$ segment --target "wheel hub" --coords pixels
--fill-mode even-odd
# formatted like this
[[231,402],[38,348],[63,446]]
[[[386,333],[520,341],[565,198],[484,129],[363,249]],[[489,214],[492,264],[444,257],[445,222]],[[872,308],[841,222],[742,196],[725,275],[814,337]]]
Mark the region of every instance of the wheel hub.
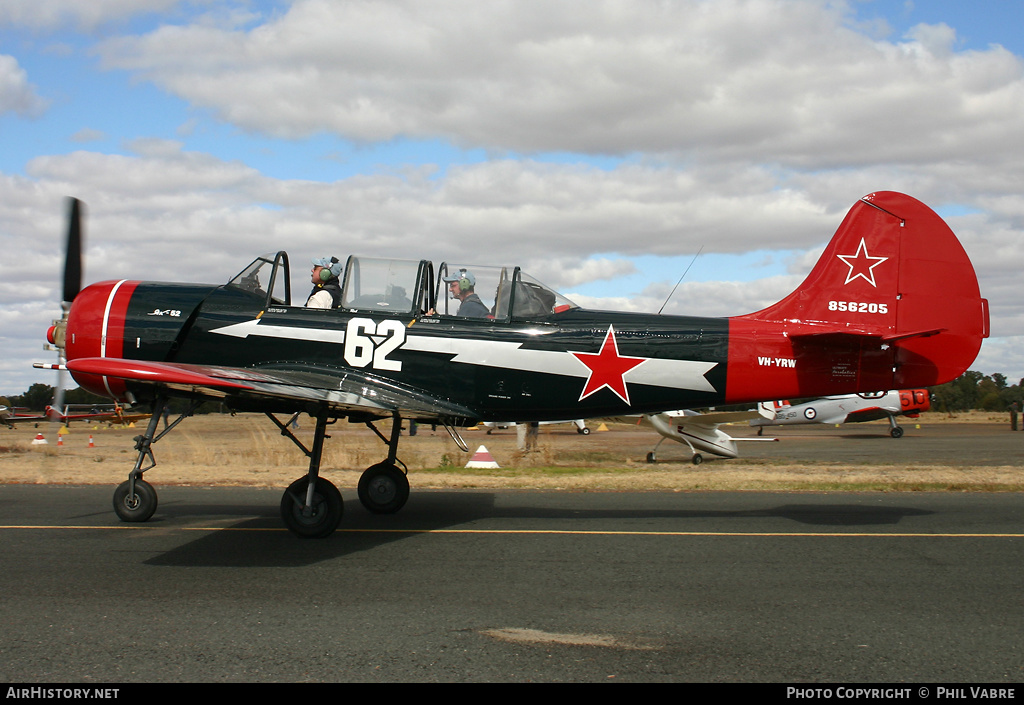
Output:
[[384,503],[392,501],[397,496],[397,487],[391,478],[383,476],[378,476],[373,479],[369,486],[370,493],[373,495],[374,500]]

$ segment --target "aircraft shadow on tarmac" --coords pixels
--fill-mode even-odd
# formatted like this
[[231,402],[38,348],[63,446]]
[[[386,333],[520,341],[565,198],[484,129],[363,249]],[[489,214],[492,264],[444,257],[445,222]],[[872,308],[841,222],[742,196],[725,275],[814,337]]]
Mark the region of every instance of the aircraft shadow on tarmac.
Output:
[[[791,504],[747,510],[705,510],[690,508],[618,509],[603,507],[577,508],[557,505],[510,504],[505,494],[503,507],[496,504],[496,493],[476,491],[437,491],[415,493],[399,515],[375,515],[365,510],[356,500],[345,501],[345,516],[340,529],[326,539],[301,540],[283,529],[275,507],[264,505],[219,505],[166,502],[152,521],[173,523],[216,514],[222,518],[206,526],[217,525],[229,530],[215,530],[145,561],[149,565],[175,566],[268,567],[292,567],[312,564],[366,551],[426,533],[465,526],[477,522],[496,519],[569,521],[556,528],[568,530],[616,530],[612,527],[572,527],[577,520],[629,520],[657,518],[741,520],[745,519],[778,518],[806,526],[847,527],[896,525],[906,517],[929,515],[935,512],[901,506],[861,506],[853,504]],[[725,526],[717,522],[715,531],[744,531],[750,529],[740,520]],[[707,531],[709,527],[683,524],[677,527],[677,531]],[[234,515],[247,517],[234,522],[229,518]],[[549,524],[537,529],[552,530]]]

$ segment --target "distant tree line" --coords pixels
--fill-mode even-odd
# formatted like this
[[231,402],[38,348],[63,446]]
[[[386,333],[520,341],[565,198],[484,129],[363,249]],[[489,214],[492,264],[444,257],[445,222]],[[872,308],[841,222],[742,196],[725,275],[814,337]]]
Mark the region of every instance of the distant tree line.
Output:
[[1006,376],[996,372],[990,376],[976,371],[968,371],[955,380],[932,388],[932,409],[950,413],[969,410],[1008,411],[1014,403],[1019,411],[1024,409],[1024,378],[1015,385],[1008,385]]
[[[6,397],[6,402],[0,402],[8,406],[23,407],[31,411],[42,411],[53,402],[55,388],[49,385],[38,383],[31,385],[25,393]],[[110,400],[79,388],[72,390],[65,390],[64,404],[109,404]]]

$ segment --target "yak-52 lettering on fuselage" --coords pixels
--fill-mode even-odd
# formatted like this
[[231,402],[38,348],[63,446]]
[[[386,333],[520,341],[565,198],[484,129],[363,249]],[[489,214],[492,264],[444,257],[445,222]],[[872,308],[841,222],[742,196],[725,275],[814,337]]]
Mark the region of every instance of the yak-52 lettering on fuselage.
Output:
[[[482,421],[541,421],[657,413],[677,409],[933,385],[956,378],[972,363],[988,330],[988,312],[969,259],[949,227],[925,205],[900,193],[878,192],[856,202],[804,283],[791,295],[764,310],[726,319],[584,310],[517,268],[350,257],[341,276],[340,306],[332,309],[303,308],[305,297],[292,297],[286,253],[260,257],[225,285],[172,284],[125,280],[64,287],[70,310],[48,335],[62,349],[67,368],[82,387],[114,399],[152,404],[154,416],[137,443],[137,463],[114,495],[115,508],[124,521],[144,521],[156,510],[156,492],[142,476],[156,464],[151,445],[159,438],[156,421],[169,397],[220,401],[232,409],[262,412],[287,433],[280,415],[308,413],[317,420],[311,449],[292,439],[309,457],[309,469],[282,496],[281,513],[290,530],[305,536],[327,536],[340,524],[343,506],[339,491],[318,472],[327,425],[342,418],[371,425],[381,419],[393,419],[386,458],[366,470],[359,484],[359,499],[374,512],[397,512],[409,494],[408,479],[396,452],[401,418],[444,425],[459,440],[457,428]],[[487,317],[460,317],[445,293],[473,280]],[[80,228],[74,215],[69,233],[68,271],[79,272]]]

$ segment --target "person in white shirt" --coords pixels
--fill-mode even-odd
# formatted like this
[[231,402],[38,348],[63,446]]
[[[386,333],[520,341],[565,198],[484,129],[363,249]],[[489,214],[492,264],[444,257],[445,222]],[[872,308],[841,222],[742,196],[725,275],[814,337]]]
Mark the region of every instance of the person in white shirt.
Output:
[[341,293],[339,277],[343,266],[336,257],[326,257],[312,260],[311,280],[314,287],[305,305],[309,308],[322,308],[327,309],[336,307],[340,304]]

